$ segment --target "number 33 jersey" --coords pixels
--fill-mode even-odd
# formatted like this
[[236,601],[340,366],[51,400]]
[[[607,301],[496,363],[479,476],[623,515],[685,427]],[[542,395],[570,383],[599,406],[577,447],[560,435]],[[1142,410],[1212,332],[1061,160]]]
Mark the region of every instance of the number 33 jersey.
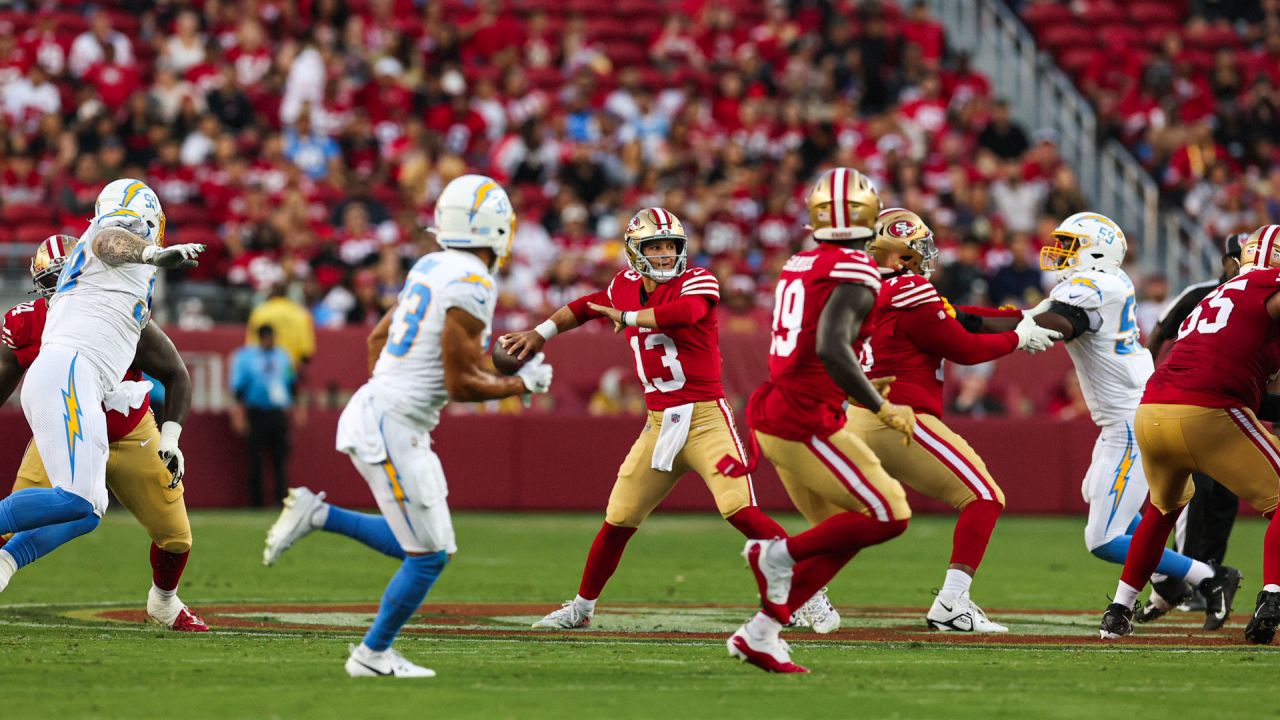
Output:
[[430,431],[438,424],[441,409],[449,402],[445,387],[441,338],[448,309],[459,308],[485,324],[481,342],[487,346],[497,297],[496,287],[490,271],[480,259],[469,253],[455,250],[445,250],[422,256],[411,269],[393,314],[387,341],[377,361],[369,384],[379,407],[400,417],[414,426]]
[[[718,345],[718,327],[716,314],[713,308],[692,324],[666,329],[626,327],[625,334],[633,352],[637,374],[644,388],[647,408],[657,412],[690,402],[713,401],[724,397],[722,382],[722,360]],[[570,304],[577,309],[585,308],[585,301],[609,306],[624,312],[653,308],[689,296],[702,298],[713,306],[719,303],[719,287],[716,277],[704,268],[690,268],[678,277],[660,285],[645,297],[642,276],[630,269],[619,272],[605,291],[595,293]],[[579,320],[602,316],[590,310]]]
[[1174,404],[1216,408],[1244,407],[1255,410],[1260,406],[1266,384],[1280,369],[1280,323],[1270,317],[1266,309],[1268,298],[1280,291],[1280,269],[1255,269],[1223,284],[1203,299],[1181,325],[1173,348],[1148,382],[1142,402],[1149,404]]
[[1061,282],[1052,289],[1049,299],[1083,309],[1089,320],[1089,330],[1065,344],[1075,367],[1081,390],[1094,422],[1100,427],[1119,422],[1131,421],[1141,399],[1144,387],[1153,370],[1151,353],[1142,345],[1136,318],[1136,298],[1132,282],[1122,270],[1116,274],[1084,270]]

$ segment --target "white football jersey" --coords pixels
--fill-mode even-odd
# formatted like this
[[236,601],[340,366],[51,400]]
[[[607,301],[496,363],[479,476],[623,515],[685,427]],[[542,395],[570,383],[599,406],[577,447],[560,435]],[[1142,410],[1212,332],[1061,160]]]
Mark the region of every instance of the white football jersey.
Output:
[[423,256],[410,271],[394,312],[387,340],[368,383],[380,408],[428,431],[438,425],[440,410],[449,402],[444,383],[441,337],[447,311],[451,308],[460,308],[484,323],[483,344],[487,346],[497,298],[496,286],[490,271],[478,257],[465,251],[444,250]]
[[91,362],[101,377],[104,392],[116,387],[133,362],[142,328],[150,321],[156,269],[153,265],[132,263],[112,266],[95,255],[91,241],[100,228],[95,220],[84,233],[60,273],[55,293],[50,299],[46,325],[42,337],[42,345],[59,345],[73,349]]
[[1154,367],[1150,353],[1141,342],[1136,313],[1136,299],[1133,283],[1123,271],[1113,274],[1097,271],[1082,271],[1058,284],[1050,293],[1050,299],[1086,310],[1090,323],[1089,330],[1066,344],[1075,367],[1084,398],[1090,409],[1093,421],[1100,426],[1132,420]]

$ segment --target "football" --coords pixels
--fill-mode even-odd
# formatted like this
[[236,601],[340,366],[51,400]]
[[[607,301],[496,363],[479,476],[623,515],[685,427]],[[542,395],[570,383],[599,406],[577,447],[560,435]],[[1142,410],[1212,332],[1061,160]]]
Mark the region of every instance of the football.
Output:
[[[520,360],[510,353],[498,343],[496,341],[493,346],[492,355],[493,364],[497,372],[506,375],[513,375],[527,362],[528,358],[524,360]],[[531,353],[529,357],[533,357]]]

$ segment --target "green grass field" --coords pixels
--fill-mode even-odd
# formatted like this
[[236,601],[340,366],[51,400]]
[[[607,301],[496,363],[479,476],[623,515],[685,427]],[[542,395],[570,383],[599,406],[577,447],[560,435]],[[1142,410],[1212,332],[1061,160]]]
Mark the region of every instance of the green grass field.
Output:
[[[1086,554],[1081,539],[1084,518],[1006,518],[1001,522],[973,594],[995,620],[1008,621],[1015,633],[1058,636],[1064,644],[960,643],[923,630],[923,616],[946,567],[953,517],[917,517],[905,537],[861,554],[829,589],[848,627],[880,627],[895,633],[891,641],[868,642],[844,631],[831,637],[788,632],[795,659],[814,671],[805,676],[771,676],[728,659],[722,639],[751,613],[755,588],[739,556],[740,536],[714,516],[658,515],[637,536],[599,606],[594,630],[572,634],[526,634],[524,621],[573,596],[584,556],[600,520],[596,515],[457,515],[459,553],[398,646],[408,657],[437,670],[439,677],[421,682],[347,678],[341,666],[396,564],[345,538],[319,533],[300,542],[272,569],[260,565],[261,541],[274,513],[203,512],[193,515],[197,541],[180,594],[197,611],[209,606],[227,618],[208,635],[184,636],[101,616],[105,611],[141,609],[149,582],[145,534],[123,512],[113,512],[99,530],[21,572],[0,598],[0,705],[4,717],[93,718],[360,718],[373,717],[514,718],[1117,717],[1175,710],[1186,715],[1275,716],[1278,712],[1266,689],[1280,660],[1271,650],[1243,645],[1240,631],[1259,586],[1262,522],[1251,518],[1238,524],[1228,560],[1246,574],[1231,624],[1218,634],[1201,633],[1197,616],[1177,614],[1167,628],[1139,626],[1137,643],[1102,645],[1094,628],[1120,570]],[[471,620],[441,622],[440,606],[469,604],[534,605],[515,609],[481,605]],[[292,603],[346,604],[314,620],[274,608]],[[1162,631],[1174,645],[1141,645],[1141,638]],[[798,518],[786,517],[787,527],[800,530]],[[911,608],[895,615],[874,608]]]

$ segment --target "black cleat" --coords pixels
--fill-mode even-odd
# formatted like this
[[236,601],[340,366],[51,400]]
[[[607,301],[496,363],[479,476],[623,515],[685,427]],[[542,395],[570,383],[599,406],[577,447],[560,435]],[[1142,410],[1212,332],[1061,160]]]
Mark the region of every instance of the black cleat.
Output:
[[[1139,623],[1145,623],[1152,622],[1163,616],[1188,599],[1194,594],[1194,590],[1182,580],[1173,578],[1167,578],[1159,583],[1153,583],[1151,597],[1145,605],[1136,612],[1134,620]],[[1164,601],[1166,606],[1162,609],[1155,601],[1156,596]]]
[[1135,608],[1131,608],[1119,603],[1111,603],[1105,610],[1100,627],[1100,637],[1104,640],[1114,640],[1132,634],[1133,628],[1132,624]]
[[1280,593],[1262,591],[1258,593],[1255,613],[1245,628],[1244,637],[1249,643],[1266,645],[1271,643],[1280,624]]
[[1239,570],[1226,566],[1221,566],[1216,569],[1215,575],[1201,582],[1197,590],[1205,597],[1206,602],[1204,630],[1211,631],[1220,629],[1229,617],[1233,600],[1243,578]]

